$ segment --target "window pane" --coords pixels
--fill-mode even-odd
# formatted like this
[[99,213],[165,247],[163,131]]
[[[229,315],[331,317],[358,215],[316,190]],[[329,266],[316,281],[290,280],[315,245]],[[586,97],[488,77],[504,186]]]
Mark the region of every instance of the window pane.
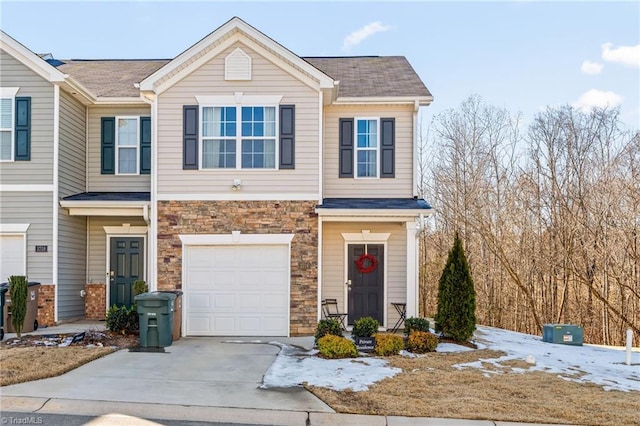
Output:
[[358,120],[357,125],[357,147],[361,148],[376,147],[378,146],[377,137],[377,120]]
[[4,98],[0,100],[0,128],[5,129],[11,129],[12,125],[11,123],[11,119],[12,103],[13,105],[12,99],[8,98]]
[[203,168],[236,168],[235,140],[205,140],[203,143]]
[[244,122],[248,122],[252,121],[252,107],[242,107],[242,121]]
[[377,177],[376,156],[377,152],[374,150],[359,150],[357,153],[357,169],[358,177]]
[[264,121],[265,127],[264,136],[271,136],[275,137],[275,107],[264,107],[265,113],[265,117]]
[[249,122],[245,123],[244,121],[242,124],[242,136],[253,136],[252,127],[251,123]]
[[0,131],[0,160],[11,160],[11,147],[12,143],[11,138],[11,131]]
[[137,119],[118,119],[118,146],[138,146],[137,127]]
[[275,137],[275,115],[276,117],[275,107],[242,107],[242,136],[250,136],[259,137],[268,136]]
[[136,173],[137,154],[136,156],[137,149],[133,148],[119,148],[118,171],[121,174],[125,174]]
[[236,136],[235,107],[203,107],[202,132],[203,137]]
[[275,168],[275,140],[271,139],[263,140],[265,139],[249,140],[243,139],[242,144],[242,168]]

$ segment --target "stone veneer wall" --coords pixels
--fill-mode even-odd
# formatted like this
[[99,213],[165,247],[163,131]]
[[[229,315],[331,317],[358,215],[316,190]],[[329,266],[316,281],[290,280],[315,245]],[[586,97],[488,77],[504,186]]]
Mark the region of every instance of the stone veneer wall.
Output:
[[89,320],[106,320],[106,285],[100,283],[98,284],[86,284],[85,289],[86,293],[85,298],[85,317]]
[[160,201],[158,205],[158,277],[157,282],[159,290],[174,290],[182,288],[182,243],[178,234],[229,234],[233,231],[239,231],[244,234],[295,234],[291,244],[290,335],[309,335],[314,333],[317,322],[318,258],[318,220],[315,211],[316,201]]
[[37,319],[39,325],[43,325],[50,326],[55,324],[55,285],[40,285],[38,293],[38,308]]

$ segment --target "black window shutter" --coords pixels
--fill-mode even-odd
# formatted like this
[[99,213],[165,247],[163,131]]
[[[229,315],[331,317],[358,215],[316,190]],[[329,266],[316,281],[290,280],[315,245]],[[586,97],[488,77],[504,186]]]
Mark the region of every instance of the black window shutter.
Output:
[[101,174],[115,174],[115,117],[101,117]]
[[31,97],[16,97],[15,100],[15,152],[15,161],[30,161],[30,141],[31,119]]
[[150,174],[151,168],[151,117],[141,117],[140,120],[140,174]]
[[381,118],[380,122],[381,124],[381,148],[380,159],[381,157],[380,174],[381,178],[395,178],[395,118]]
[[339,178],[352,178],[354,175],[353,163],[354,163],[354,118],[339,118]]
[[295,169],[295,105],[280,105],[279,110],[280,117],[279,130],[279,156],[280,154],[279,165],[280,169]]
[[194,106],[183,106],[183,169],[188,170],[197,170],[199,165],[198,158],[198,105]]

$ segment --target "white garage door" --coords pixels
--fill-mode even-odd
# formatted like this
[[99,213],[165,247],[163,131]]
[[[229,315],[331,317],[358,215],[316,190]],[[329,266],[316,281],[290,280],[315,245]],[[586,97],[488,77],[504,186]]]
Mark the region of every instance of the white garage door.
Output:
[[235,245],[233,246],[187,246],[184,264],[186,280],[183,287],[185,292],[186,335],[197,336],[288,336],[289,286],[289,245]]
[[10,275],[25,275],[25,256],[24,237],[21,235],[0,235],[0,282],[7,282]]

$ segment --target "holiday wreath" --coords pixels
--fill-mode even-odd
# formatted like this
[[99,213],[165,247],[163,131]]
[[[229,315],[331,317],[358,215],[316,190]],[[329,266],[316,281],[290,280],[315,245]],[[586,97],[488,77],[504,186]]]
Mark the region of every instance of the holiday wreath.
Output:
[[377,259],[373,256],[367,253],[362,254],[358,260],[356,260],[356,265],[360,273],[365,274],[373,272],[376,268],[378,263]]

